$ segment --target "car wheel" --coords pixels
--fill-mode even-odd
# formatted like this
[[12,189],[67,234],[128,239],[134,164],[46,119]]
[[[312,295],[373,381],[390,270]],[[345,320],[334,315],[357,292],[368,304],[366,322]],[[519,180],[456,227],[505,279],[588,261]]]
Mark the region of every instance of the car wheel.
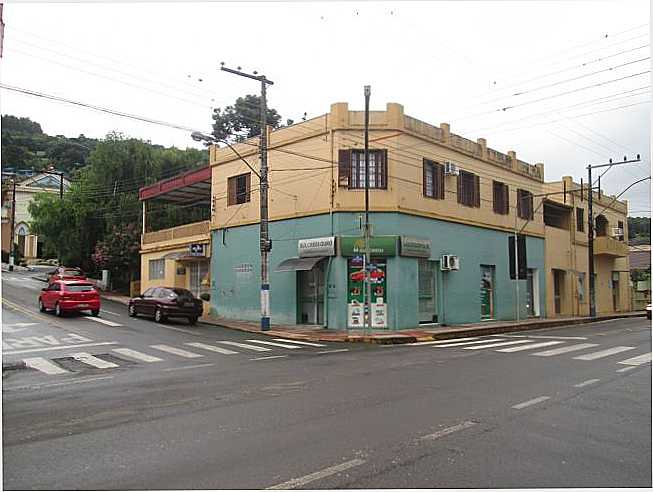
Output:
[[131,317],[136,317],[137,315],[135,308],[136,307],[132,304],[128,306],[128,315]]
[[59,303],[56,303],[55,306],[55,315],[59,317],[62,317],[63,315],[63,311],[62,311]]
[[157,308],[155,312],[155,316],[154,318],[157,323],[160,323],[165,321],[165,317],[161,309]]
[[98,309],[96,310],[92,310],[91,312],[92,316],[96,317],[99,316],[100,310]]
[[41,299],[39,299],[39,311],[42,312],[46,312],[46,308]]
[[197,323],[198,317],[196,316],[192,316],[188,318],[188,321],[190,325],[195,325]]

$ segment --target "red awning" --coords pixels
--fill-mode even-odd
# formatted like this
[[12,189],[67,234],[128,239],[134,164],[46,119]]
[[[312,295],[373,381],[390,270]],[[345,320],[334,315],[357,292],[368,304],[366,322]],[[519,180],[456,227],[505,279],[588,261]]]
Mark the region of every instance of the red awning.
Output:
[[176,176],[169,178],[139,189],[139,197],[140,201],[151,200],[156,200],[182,204],[197,203],[204,203],[210,205],[211,197],[211,168],[207,166],[197,169],[191,170]]

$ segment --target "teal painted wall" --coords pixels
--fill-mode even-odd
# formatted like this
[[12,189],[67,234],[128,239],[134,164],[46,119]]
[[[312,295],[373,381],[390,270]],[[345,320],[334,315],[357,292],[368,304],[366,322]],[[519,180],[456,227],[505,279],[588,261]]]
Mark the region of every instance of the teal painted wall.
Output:
[[[438,260],[444,254],[459,255],[461,267],[459,271],[437,272],[439,322],[447,324],[471,323],[480,321],[480,285],[481,265],[495,265],[495,319],[510,320],[516,317],[515,281],[509,279],[508,250],[508,234],[504,232],[396,213],[371,213],[374,235],[406,235],[430,239],[432,243],[431,260]],[[214,231],[212,239],[212,306],[219,315],[235,319],[258,320],[260,316],[260,259],[258,247],[259,226],[229,227],[223,239],[223,231]],[[297,256],[297,239],[337,235],[357,235],[360,213],[339,213],[274,222],[270,223],[270,237],[274,240],[270,258],[271,310],[273,323],[292,324],[297,323],[297,274],[293,272],[275,272],[276,266],[285,259]],[[413,328],[418,325],[417,270],[417,258],[395,256],[387,260],[388,316],[389,327],[394,329]],[[329,328],[345,328],[347,319],[346,293],[346,258],[336,256],[332,258],[327,290],[327,313]],[[527,237],[527,266],[538,270],[540,315],[545,316],[544,239]],[[526,295],[526,281],[519,281],[520,295],[520,318],[527,318]],[[234,267],[243,264],[251,265],[251,272],[237,272]]]

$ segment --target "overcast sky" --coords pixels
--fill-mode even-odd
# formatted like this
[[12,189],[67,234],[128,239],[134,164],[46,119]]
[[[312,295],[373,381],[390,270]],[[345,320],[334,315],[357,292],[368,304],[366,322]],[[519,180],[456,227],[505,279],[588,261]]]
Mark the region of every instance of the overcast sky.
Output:
[[[650,175],[651,110],[650,5],[648,0],[612,1],[404,2],[126,3],[45,3],[5,2],[5,40],[0,76],[3,83],[210,132],[212,108],[232,104],[237,97],[260,90],[257,83],[218,71],[219,62],[266,74],[275,84],[268,90],[269,105],[298,122],[305,111],[309,118],[327,113],[332,102],[347,101],[352,109],[363,109],[363,84],[372,85],[371,109],[383,110],[387,102],[403,103],[406,114],[433,124],[449,122],[453,132],[474,140],[484,136],[490,147],[503,152],[514,149],[521,160],[544,163],[547,181],[571,174],[577,181],[586,176],[586,166],[641,153],[643,163],[613,167],[601,182],[608,194],[618,193],[638,178]],[[1,113],[25,116],[39,122],[46,133],[101,138],[112,130],[167,146],[197,146],[185,131],[153,125],[2,90],[0,104]],[[632,215],[650,215],[650,180],[625,193]]]

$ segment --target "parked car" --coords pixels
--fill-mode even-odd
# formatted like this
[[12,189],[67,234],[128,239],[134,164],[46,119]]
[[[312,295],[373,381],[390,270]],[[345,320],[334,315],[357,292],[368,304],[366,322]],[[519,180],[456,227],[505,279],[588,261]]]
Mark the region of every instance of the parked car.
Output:
[[203,304],[201,300],[197,298],[187,289],[166,287],[154,287],[148,289],[142,294],[129,300],[128,309],[129,316],[134,317],[140,314],[154,317],[155,322],[163,322],[168,318],[186,318],[190,324],[195,324],[202,313],[203,309]]
[[86,277],[84,273],[81,269],[73,267],[58,267],[48,273],[48,282],[51,283],[56,280],[86,280]]
[[648,320],[651,320],[652,318],[652,304],[648,304],[646,307],[646,316]]
[[57,316],[63,316],[64,313],[69,312],[90,311],[93,316],[98,316],[100,312],[100,296],[94,285],[89,282],[64,280],[54,280],[47,288],[43,288],[39,296],[39,311],[44,312],[53,309]]

